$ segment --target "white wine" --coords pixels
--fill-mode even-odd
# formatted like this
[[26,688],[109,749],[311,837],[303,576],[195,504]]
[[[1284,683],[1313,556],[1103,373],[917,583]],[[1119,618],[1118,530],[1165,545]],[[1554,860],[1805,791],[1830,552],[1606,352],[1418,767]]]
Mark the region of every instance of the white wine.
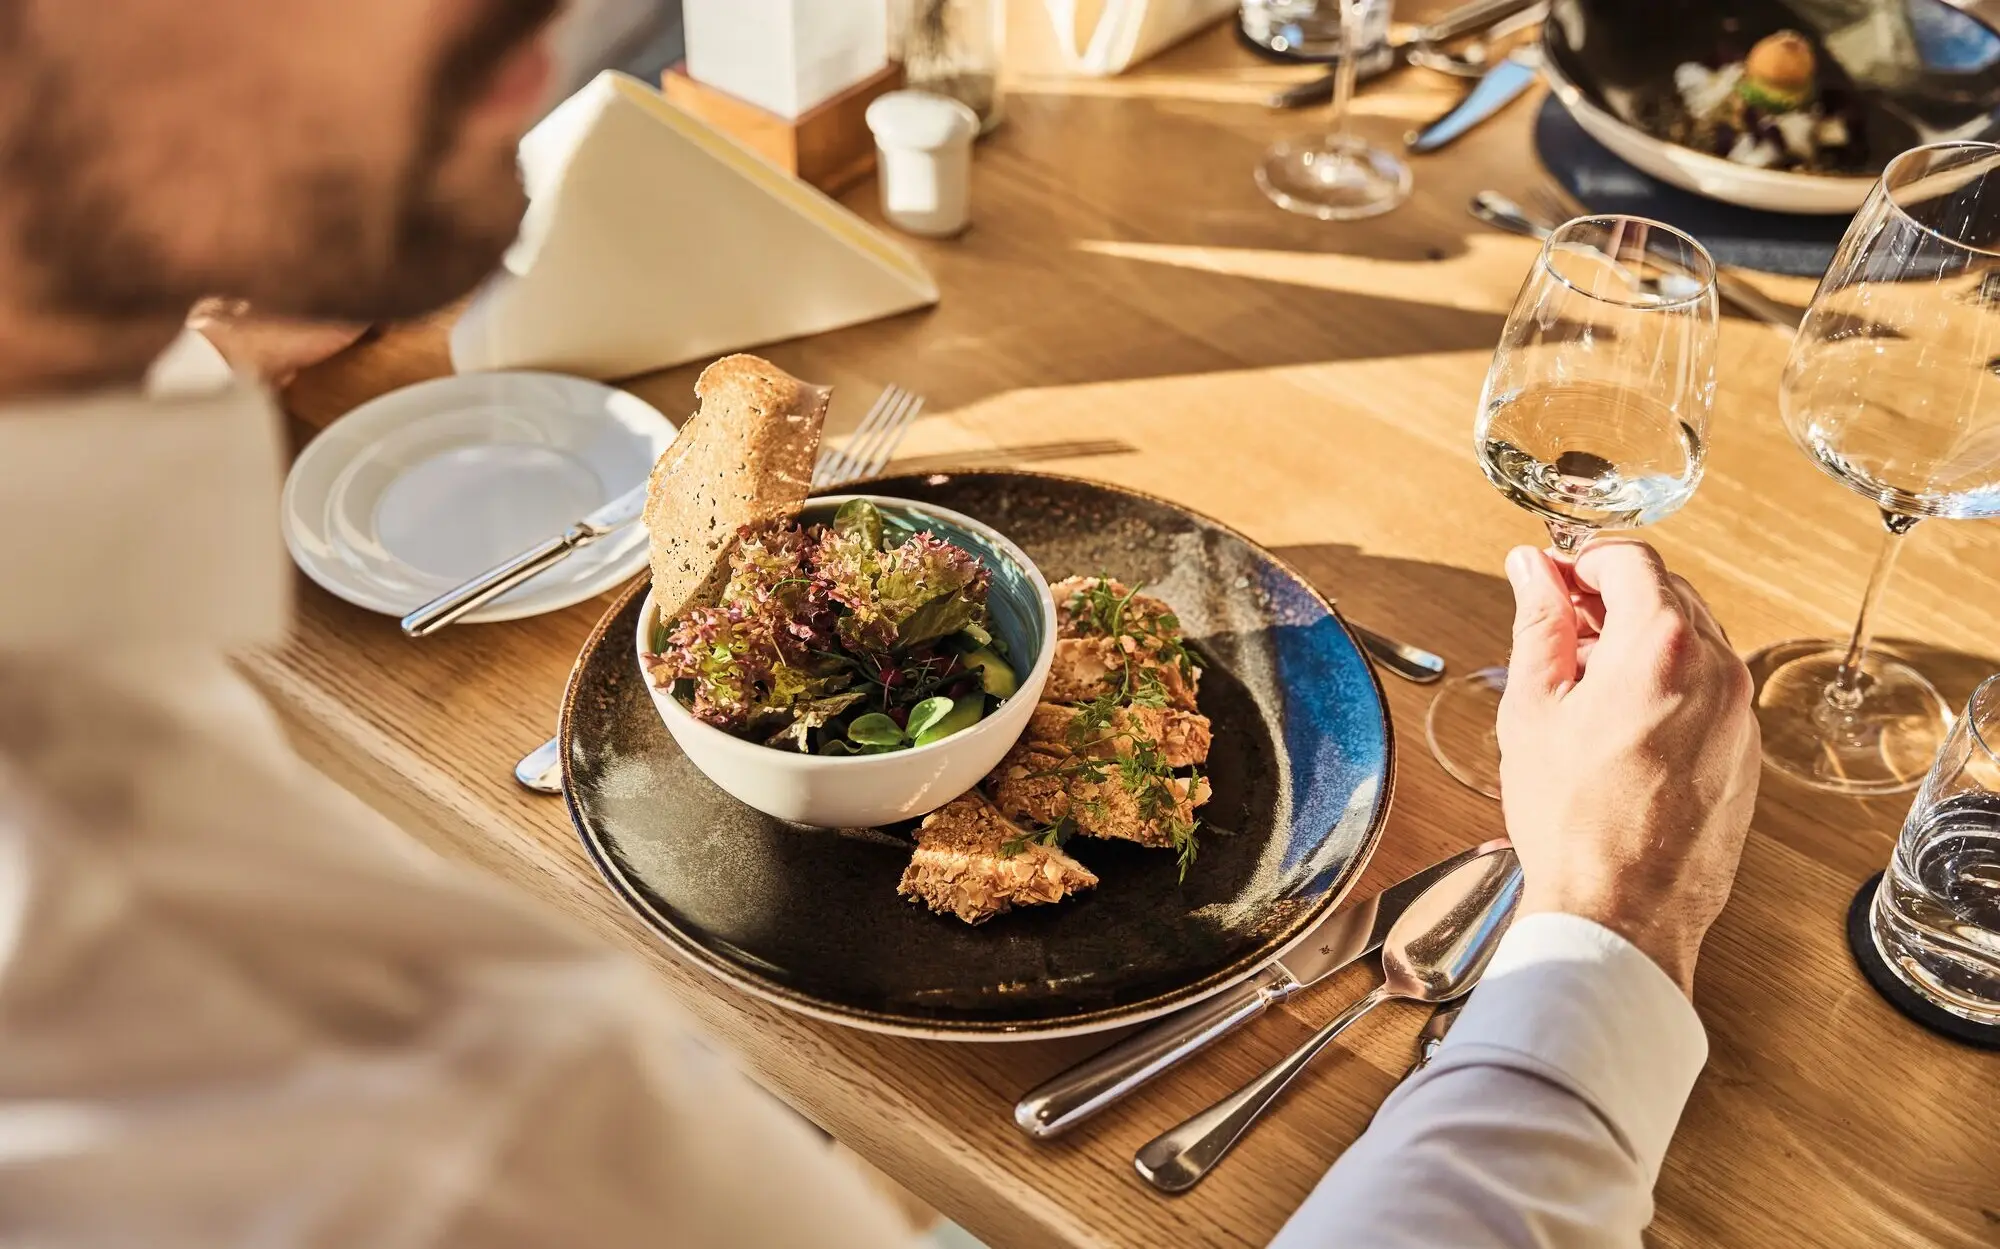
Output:
[[1634,388],[1599,383],[1535,384],[1490,398],[1476,430],[1480,464],[1488,479],[1513,502],[1559,524],[1593,529],[1634,527],[1658,521],[1686,504],[1700,481],[1705,453],[1699,432],[1670,406]]

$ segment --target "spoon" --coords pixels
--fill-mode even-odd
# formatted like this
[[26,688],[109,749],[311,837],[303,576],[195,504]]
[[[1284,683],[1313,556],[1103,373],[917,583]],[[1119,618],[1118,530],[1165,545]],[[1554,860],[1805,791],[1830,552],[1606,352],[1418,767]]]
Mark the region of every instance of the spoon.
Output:
[[[1469,211],[1479,220],[1500,230],[1544,241],[1558,223],[1540,218],[1509,197],[1492,190],[1482,190],[1473,197]],[[1719,296],[1755,318],[1786,332],[1796,331],[1801,315],[1765,295],[1756,287],[1717,266],[1715,284]],[[1645,280],[1628,273],[1626,280],[1636,287],[1641,286]]]
[[559,738],[551,738],[525,756],[514,768],[514,777],[520,785],[536,793],[558,795],[562,793],[562,777]]
[[1238,1092],[1141,1147],[1133,1162],[1140,1176],[1156,1188],[1171,1193],[1184,1191],[1200,1181],[1329,1042],[1382,1002],[1399,998],[1436,1004],[1460,997],[1473,988],[1511,921],[1521,888],[1521,874],[1513,849],[1503,848],[1474,857],[1437,881],[1408,907],[1390,930],[1382,947],[1384,983],[1330,1022],[1293,1053]]

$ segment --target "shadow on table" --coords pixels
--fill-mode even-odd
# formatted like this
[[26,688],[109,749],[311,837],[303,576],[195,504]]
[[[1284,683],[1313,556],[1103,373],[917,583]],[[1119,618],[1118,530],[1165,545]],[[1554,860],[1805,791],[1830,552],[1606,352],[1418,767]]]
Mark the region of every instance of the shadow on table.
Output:
[[2000,672],[2000,658],[1942,647],[1921,640],[1899,637],[1878,638],[1880,646],[1896,652],[1930,680],[1956,715],[1962,713],[1974,689],[1988,677]]

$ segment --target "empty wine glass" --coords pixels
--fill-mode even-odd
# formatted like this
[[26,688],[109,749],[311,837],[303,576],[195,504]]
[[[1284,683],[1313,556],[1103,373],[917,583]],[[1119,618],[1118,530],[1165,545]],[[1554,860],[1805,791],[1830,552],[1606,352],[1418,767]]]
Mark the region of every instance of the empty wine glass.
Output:
[[1896,657],[1870,647],[1870,623],[1904,536],[1921,518],[2000,516],[2000,264],[2000,145],[1953,141],[1913,149],[1895,157],[1848,229],[1812,300],[1788,359],[1779,394],[1789,433],[1823,470],[1879,506],[1886,534],[1852,634],[1843,642],[1816,640],[1781,643],[1750,656],[1766,763],[1817,788],[1861,796],[1910,789],[1922,779],[1950,725],[1950,711],[1926,677]]
[[1326,132],[1279,142],[1268,150],[1256,170],[1257,183],[1271,200],[1287,210],[1327,220],[1345,220],[1369,217],[1390,211],[1408,197],[1412,178],[1407,166],[1391,154],[1351,134],[1349,118],[1370,0],[1340,0],[1341,51],[1336,63],[1335,88]]
[[[1691,497],[1702,476],[1713,399],[1718,313],[1714,263],[1698,241],[1666,225],[1633,216],[1593,216],[1569,221],[1551,233],[1514,303],[1487,375],[1475,427],[1475,451],[1487,479],[1512,501],[1542,518],[1559,553],[1572,554],[1597,530],[1648,525],[1676,511]],[[1433,754],[1452,777],[1488,796],[1499,796],[1499,751],[1494,725],[1507,671],[1493,666],[1443,685],[1431,706],[1425,726]]]

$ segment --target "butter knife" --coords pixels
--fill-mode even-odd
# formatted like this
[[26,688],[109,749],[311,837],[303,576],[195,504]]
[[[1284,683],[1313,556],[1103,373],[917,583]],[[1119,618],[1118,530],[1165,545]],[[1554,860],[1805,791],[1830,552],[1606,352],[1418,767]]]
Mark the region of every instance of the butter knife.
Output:
[[640,516],[647,498],[647,482],[643,482],[580,519],[561,533],[458,586],[418,608],[401,620],[401,631],[410,638],[422,638],[449,625],[467,613],[562,561],[572,552],[608,536]]
[[1015,1123],[1032,1138],[1049,1140],[1076,1125],[1289,997],[1379,949],[1386,934],[1405,908],[1438,879],[1475,855],[1510,844],[1503,838],[1458,853],[1422,870],[1364,900],[1336,910],[1293,949],[1240,984],[1155,1023],[1057,1075],[1026,1093],[1015,1107]]
[[1406,136],[1406,144],[1411,153],[1424,154],[1443,148],[1493,116],[1523,93],[1534,83],[1540,72],[1539,48],[1529,46],[1518,50],[1495,65],[1477,82],[1469,93],[1444,115]]

